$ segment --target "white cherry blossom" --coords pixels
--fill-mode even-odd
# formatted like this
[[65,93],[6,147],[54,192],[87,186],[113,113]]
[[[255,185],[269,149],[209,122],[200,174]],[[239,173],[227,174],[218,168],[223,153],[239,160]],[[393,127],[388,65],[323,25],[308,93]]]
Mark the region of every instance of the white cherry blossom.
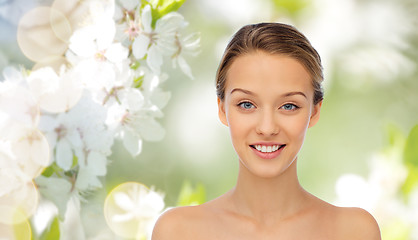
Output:
[[[34,96],[29,90],[26,83],[25,78],[22,72],[14,68],[7,68],[3,71],[3,75],[5,79],[3,82],[0,82],[0,113],[3,124],[7,125],[7,127],[15,124],[16,123],[22,124],[28,126],[37,126],[39,119],[39,107],[36,100]],[[1,129],[1,123],[0,126]]]
[[[142,150],[142,141],[157,141],[162,139],[165,131],[156,119],[163,117],[162,110],[170,99],[170,93],[161,89],[161,84],[168,79],[168,75],[160,72],[165,57],[172,59],[173,66],[178,66],[188,77],[193,78],[191,71],[184,58],[185,54],[193,56],[200,42],[196,34],[184,38],[179,31],[186,26],[183,16],[176,12],[166,13],[157,20],[153,19],[151,6],[157,9],[156,2],[131,0],[89,0],[75,5],[83,9],[83,17],[71,23],[75,30],[69,39],[67,52],[61,58],[64,64],[60,67],[46,64],[42,67],[36,65],[32,71],[7,67],[3,71],[4,80],[0,81],[0,213],[0,221],[9,221],[13,211],[6,210],[23,205],[25,211],[20,220],[24,221],[36,210],[38,199],[38,189],[42,196],[55,204],[61,221],[69,211],[80,211],[80,208],[66,209],[70,199],[78,201],[93,190],[102,187],[100,177],[107,175],[108,158],[115,138],[120,138],[132,156],[138,155]],[[118,193],[115,200],[123,211],[112,217],[112,221],[123,224],[135,221],[135,229],[140,229],[132,237],[150,237],[153,222],[165,206],[161,194],[141,186],[124,193]],[[65,1],[54,1],[55,7]],[[85,233],[80,229],[81,237]],[[61,23],[50,23],[57,26]]]
[[163,195],[139,183],[133,182],[128,182],[120,185],[114,189],[112,191],[107,197],[105,203],[105,217],[108,224],[115,233],[126,238],[144,239],[149,239],[151,236],[152,230],[156,220],[163,210],[164,206]]
[[127,99],[131,94],[136,95],[131,97],[135,102],[131,107],[136,107],[138,108],[142,106],[142,94],[139,89],[133,88],[134,82],[134,71],[126,63],[122,68],[115,71],[115,80],[102,87],[102,89],[92,93],[94,100],[106,107],[112,106],[114,104],[121,104],[127,101]]
[[19,223],[23,222],[32,215],[33,215],[36,210],[38,204],[39,196],[37,189],[33,182],[21,177],[21,175],[12,174],[13,169],[0,169],[0,178],[1,182],[0,186],[8,184],[12,186],[18,186],[5,192],[0,195],[0,212],[2,213],[0,216],[0,223],[12,224]]
[[72,195],[76,195],[76,193],[72,192],[72,183],[68,180],[63,178],[55,177],[54,176],[50,177],[39,176],[36,180],[37,185],[41,194],[49,200],[53,202],[59,210],[58,213],[62,220],[65,214],[68,201]]
[[48,146],[46,141],[37,129],[31,129],[26,126],[21,125],[19,130],[15,124],[13,130],[8,132],[2,131],[0,136],[0,210],[2,213],[0,217],[0,222],[7,223],[15,223],[24,221],[33,214],[37,206],[38,198],[37,190],[32,181],[36,177],[40,174],[43,168],[47,166],[49,160],[48,156],[49,152]]
[[76,183],[76,188],[83,191],[93,188],[102,187],[97,177],[106,175],[107,156],[111,153],[110,149],[113,143],[113,139],[112,132],[109,132],[104,123],[106,112],[105,108],[99,104],[93,101],[89,95],[84,95],[78,104],[68,112],[58,115],[55,119],[46,116],[40,120],[46,122],[40,126],[46,131],[51,145],[55,146],[55,163],[65,171],[69,171],[73,167],[74,161],[75,156],[79,167],[79,172]]
[[169,56],[175,53],[177,49],[176,46],[176,32],[186,24],[182,15],[175,12],[171,12],[159,19],[156,23],[155,29],[152,29],[151,23],[152,23],[151,7],[147,4],[142,11],[142,30],[134,40],[132,46],[133,55],[138,59],[142,59],[147,54],[146,60],[150,69],[157,74],[160,74],[161,66],[163,63],[163,56]]
[[32,72],[27,79],[29,87],[34,95],[37,99],[41,108],[46,111],[53,113],[65,112],[72,108],[79,100],[81,98],[83,90],[81,86],[80,78],[80,74],[77,75],[75,71],[68,70],[63,65],[59,75],[50,67],[42,68]]
[[135,0],[117,0],[118,3],[120,3],[116,5],[114,19],[119,22],[122,22],[127,20],[133,20],[130,18],[136,14],[135,11],[137,11],[141,6],[141,1]]
[[162,90],[159,86],[168,79],[168,75],[164,74],[158,75],[153,72],[147,67],[140,67],[137,72],[138,75],[142,77],[142,82],[141,89],[147,103],[147,106],[153,106],[148,108],[156,113],[152,115],[157,117],[161,117],[164,115],[159,110],[163,109],[168,102],[171,96],[169,92]]
[[200,38],[198,34],[192,34],[185,37],[180,36],[176,34],[176,40],[177,50],[173,56],[172,55],[172,60],[174,68],[176,68],[177,64],[178,64],[183,73],[191,79],[195,78],[193,77],[191,69],[184,58],[184,55],[196,56],[198,54],[198,50],[200,46]]
[[116,29],[114,21],[109,14],[104,14],[96,24],[86,26],[75,31],[70,39],[69,50],[67,54],[68,59],[74,66],[76,72],[78,72],[83,82],[88,89],[99,90],[104,86],[111,84],[116,78],[115,73],[116,69],[121,69],[125,62],[128,56],[128,49],[118,42],[114,42],[114,38]]
[[109,109],[108,115],[107,124],[111,126],[115,129],[115,133],[121,138],[126,149],[134,156],[138,155],[142,149],[142,139],[150,141],[160,141],[165,134],[164,130],[161,126],[154,118],[152,115],[154,113],[152,108],[146,110],[134,111],[129,111],[121,106],[116,105]]
[[[129,91],[125,91],[123,95],[120,96],[121,104],[115,104],[108,108],[108,113],[106,123],[115,133],[119,137],[121,138],[126,149],[134,156],[138,155],[142,149],[142,139],[149,141],[157,141],[161,140],[165,133],[164,129],[161,126],[155,119],[163,116],[163,115],[160,109],[149,100],[153,92],[148,92],[148,95],[143,96],[141,92],[137,89],[132,89]],[[158,92],[161,100],[159,104],[162,106],[165,104],[165,100],[169,98],[165,96],[163,92]],[[144,79],[143,86],[151,91],[151,82],[147,81],[148,79]],[[145,89],[143,93],[147,93]]]

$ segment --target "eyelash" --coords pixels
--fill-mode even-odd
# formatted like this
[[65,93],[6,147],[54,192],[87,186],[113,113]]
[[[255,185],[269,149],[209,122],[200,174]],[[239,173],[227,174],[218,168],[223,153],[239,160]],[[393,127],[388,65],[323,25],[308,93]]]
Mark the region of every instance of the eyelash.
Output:
[[[252,103],[248,101],[244,101],[239,103],[236,105],[242,109],[247,110],[251,110],[249,109],[255,108],[255,105]],[[300,108],[300,107],[294,104],[290,103],[287,103],[283,105],[278,109],[282,109],[286,111],[294,111]],[[244,107],[245,104],[250,104],[249,108]],[[285,106],[289,106],[292,108],[290,109],[286,109],[283,107],[287,107]]]
[[[288,103],[284,104],[284,105],[280,107],[280,109],[284,109],[285,111],[294,111],[300,108],[300,107],[294,104],[290,103]],[[292,108],[293,109],[289,109],[287,110],[283,108],[286,106],[291,106]]]
[[[244,102],[240,102],[240,103],[236,105],[242,109],[247,110],[251,109],[255,107],[254,104],[250,103],[252,102],[246,101],[242,101]],[[250,108],[246,108],[245,109],[244,104],[251,104]]]

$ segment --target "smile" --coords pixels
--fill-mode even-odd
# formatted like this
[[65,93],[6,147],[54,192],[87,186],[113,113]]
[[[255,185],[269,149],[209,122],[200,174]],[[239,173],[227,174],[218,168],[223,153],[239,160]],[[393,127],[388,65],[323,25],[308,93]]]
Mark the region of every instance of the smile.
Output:
[[260,152],[265,153],[270,153],[275,152],[284,147],[285,145],[285,144],[283,145],[272,145],[268,146],[264,145],[249,145],[253,148]]

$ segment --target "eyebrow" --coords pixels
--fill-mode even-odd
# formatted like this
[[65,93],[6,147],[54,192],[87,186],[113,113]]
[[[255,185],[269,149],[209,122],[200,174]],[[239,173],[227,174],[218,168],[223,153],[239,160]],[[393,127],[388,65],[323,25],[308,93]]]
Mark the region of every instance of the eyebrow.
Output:
[[300,95],[306,98],[307,100],[307,96],[302,92],[298,91],[296,91],[292,92],[286,93],[281,96],[286,97],[297,95]]
[[239,88],[235,88],[229,93],[231,94],[238,91],[242,92],[249,95],[255,95],[254,93],[248,90],[243,89]]
[[[300,95],[306,98],[307,100],[307,98],[306,94],[300,91],[295,91],[291,92],[288,92],[281,95],[281,97],[287,97],[296,95]],[[235,88],[229,93],[231,94],[238,91],[241,92],[242,92],[249,95],[256,95],[256,94],[248,90],[243,89],[239,88]]]

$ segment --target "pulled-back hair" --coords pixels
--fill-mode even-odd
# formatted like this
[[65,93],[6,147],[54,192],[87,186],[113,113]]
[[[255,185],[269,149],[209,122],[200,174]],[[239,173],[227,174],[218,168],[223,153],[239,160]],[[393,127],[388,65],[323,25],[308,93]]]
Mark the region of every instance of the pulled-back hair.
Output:
[[320,56],[310,43],[306,37],[295,28],[289,25],[278,23],[261,23],[243,26],[233,37],[227,46],[217,71],[216,78],[216,89],[218,98],[223,101],[225,96],[225,89],[227,72],[235,59],[242,55],[255,52],[259,50],[271,54],[278,54],[287,56],[293,58],[303,65],[310,75],[314,91],[314,104],[319,103],[323,98],[323,90],[321,86],[323,79],[323,74]]

